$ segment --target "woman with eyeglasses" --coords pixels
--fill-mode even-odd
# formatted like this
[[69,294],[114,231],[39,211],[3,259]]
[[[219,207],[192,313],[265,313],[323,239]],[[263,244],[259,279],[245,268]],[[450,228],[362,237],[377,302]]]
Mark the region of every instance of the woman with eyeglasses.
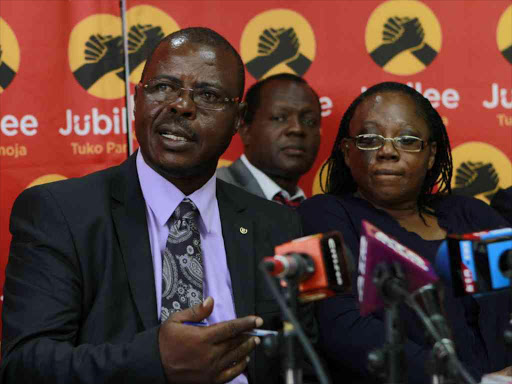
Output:
[[[367,220],[388,235],[433,263],[439,246],[448,233],[465,233],[507,226],[507,222],[480,200],[451,194],[452,161],[449,139],[441,117],[426,98],[409,86],[391,81],[374,85],[354,100],[343,116],[332,152],[322,171],[327,173],[324,194],[308,199],[299,207],[305,235],[334,230],[340,231],[346,244],[354,256],[356,267],[358,262],[361,221]],[[353,294],[337,296],[317,303],[317,313],[321,335],[320,345],[328,362],[334,381],[346,384],[382,383],[368,371],[368,353],[385,345],[384,310],[363,317],[359,314],[355,271],[353,279]],[[445,315],[451,328],[458,358],[477,381],[483,373],[500,371],[512,363],[512,355],[505,345],[503,335],[511,309],[505,293],[475,299],[471,296],[454,298],[449,287],[445,287],[444,302]],[[431,349],[423,325],[410,308],[400,305],[400,318],[403,322],[406,335],[405,348],[408,384],[430,384],[430,374],[425,370]]]

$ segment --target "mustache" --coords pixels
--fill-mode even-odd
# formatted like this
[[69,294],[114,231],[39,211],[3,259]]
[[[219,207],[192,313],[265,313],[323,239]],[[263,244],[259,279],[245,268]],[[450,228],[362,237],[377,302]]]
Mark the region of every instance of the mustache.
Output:
[[187,119],[181,116],[169,115],[171,116],[167,116],[157,123],[158,131],[163,132],[168,132],[187,138],[185,139],[194,140],[196,136],[191,127],[191,122]]

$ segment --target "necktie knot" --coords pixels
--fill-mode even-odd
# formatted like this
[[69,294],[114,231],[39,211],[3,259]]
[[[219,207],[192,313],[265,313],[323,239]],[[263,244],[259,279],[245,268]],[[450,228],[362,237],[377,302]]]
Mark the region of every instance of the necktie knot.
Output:
[[304,199],[304,197],[303,196],[299,196],[293,199],[289,199],[284,196],[282,192],[279,192],[274,195],[273,200],[279,203],[293,208],[297,208]]
[[168,241],[175,243],[181,242],[192,236],[193,232],[198,233],[198,223],[199,211],[193,202],[189,199],[185,197],[175,210],[170,219],[170,229]]
[[196,221],[199,215],[199,212],[195,204],[188,198],[184,198],[175,210],[173,214],[174,219],[179,220]]

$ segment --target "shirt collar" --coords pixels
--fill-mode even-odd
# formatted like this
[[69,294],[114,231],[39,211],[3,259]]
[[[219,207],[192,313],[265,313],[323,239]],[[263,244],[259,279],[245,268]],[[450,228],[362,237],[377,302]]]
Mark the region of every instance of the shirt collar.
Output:
[[145,162],[140,150],[137,152],[136,162],[137,170],[143,195],[146,203],[156,217],[159,226],[166,226],[170,217],[182,200],[186,197],[193,201],[200,213],[200,222],[207,233],[215,230],[213,225],[216,200],[216,173],[200,188],[188,196],[185,196],[178,188],[155,171]]
[[292,196],[285,190],[283,189],[268,176],[263,172],[250,163],[245,154],[241,154],[241,160],[249,170],[260,186],[265,196],[268,200],[272,200],[277,193],[281,192],[286,199],[292,200],[296,198],[301,197],[306,198],[304,191],[298,186],[296,193]]

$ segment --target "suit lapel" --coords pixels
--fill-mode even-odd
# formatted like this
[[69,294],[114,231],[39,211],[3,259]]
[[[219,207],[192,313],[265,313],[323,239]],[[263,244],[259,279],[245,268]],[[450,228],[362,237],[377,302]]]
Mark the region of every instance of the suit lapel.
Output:
[[224,242],[228,266],[230,274],[237,318],[253,314],[255,311],[255,276],[253,234],[254,227],[253,222],[246,208],[246,202],[240,199],[233,199],[228,193],[226,189],[227,184],[219,180],[217,182],[217,197],[219,208]]
[[263,191],[258,182],[240,158],[230,166],[235,179],[244,189],[262,198],[267,199]]
[[135,155],[133,155],[120,166],[121,171],[112,184],[112,214],[119,241],[131,292],[144,327],[148,329],[158,324],[153,267],[146,216],[146,209],[136,169]]

